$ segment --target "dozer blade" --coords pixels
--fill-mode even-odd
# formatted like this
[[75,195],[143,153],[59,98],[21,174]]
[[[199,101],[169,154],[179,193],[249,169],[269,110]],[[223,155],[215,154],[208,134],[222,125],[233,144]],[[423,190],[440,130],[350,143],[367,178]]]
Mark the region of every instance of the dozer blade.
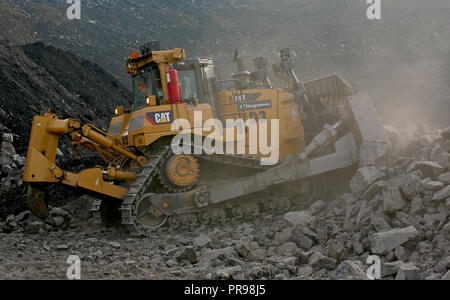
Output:
[[27,195],[26,200],[27,204],[33,213],[39,218],[45,220],[50,214],[46,201],[46,191],[41,188],[37,187],[36,185],[28,184],[27,191]]
[[353,94],[353,90],[349,84],[337,74],[332,74],[322,78],[310,80],[303,83],[306,89],[308,99],[314,103],[320,101],[326,110],[330,113],[334,113],[337,107],[346,101],[349,96]]

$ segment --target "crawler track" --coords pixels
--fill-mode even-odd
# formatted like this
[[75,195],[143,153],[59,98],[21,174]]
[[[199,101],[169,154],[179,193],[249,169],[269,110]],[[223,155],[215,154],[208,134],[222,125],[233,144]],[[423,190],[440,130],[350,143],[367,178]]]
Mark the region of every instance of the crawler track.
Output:
[[[193,212],[172,216],[158,215],[159,211],[153,207],[147,199],[154,192],[155,184],[162,184],[155,179],[161,178],[161,172],[165,161],[169,159],[172,153],[169,144],[161,144],[148,157],[150,161],[142,168],[135,181],[131,184],[128,192],[125,196],[119,210],[122,224],[128,228],[132,235],[139,235],[150,236],[154,230],[164,225],[176,230],[190,230],[202,224],[207,225],[220,225],[230,222],[234,223],[261,217],[266,214],[281,214],[299,206],[296,197],[302,197],[298,194],[294,196],[280,195],[276,192],[277,196],[257,195],[248,196],[243,199],[236,199],[220,204],[203,207]],[[206,160],[233,166],[261,171],[268,167],[258,165],[255,159],[248,159],[240,156],[214,157],[213,155]],[[101,223],[104,212],[102,208],[102,200],[95,199],[91,210],[96,223]],[[313,192],[315,184],[319,185],[321,182],[312,181],[311,191],[304,192],[302,203],[307,203],[318,196]],[[169,192],[166,188],[164,182],[162,182],[164,189]]]

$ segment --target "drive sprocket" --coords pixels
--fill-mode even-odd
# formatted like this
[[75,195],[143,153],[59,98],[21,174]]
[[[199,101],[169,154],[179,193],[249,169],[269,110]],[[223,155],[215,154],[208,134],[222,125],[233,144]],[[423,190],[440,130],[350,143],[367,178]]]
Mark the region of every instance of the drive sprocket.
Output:
[[198,180],[200,173],[200,168],[199,164],[194,156],[190,155],[179,155],[171,154],[170,156],[164,163],[160,170],[160,178],[161,182],[169,192],[182,192],[187,191],[194,187]]

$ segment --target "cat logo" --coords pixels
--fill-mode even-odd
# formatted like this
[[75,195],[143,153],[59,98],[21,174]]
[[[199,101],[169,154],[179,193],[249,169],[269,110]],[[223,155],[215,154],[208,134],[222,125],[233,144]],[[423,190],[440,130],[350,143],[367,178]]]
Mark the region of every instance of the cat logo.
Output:
[[162,111],[160,112],[151,112],[147,113],[146,118],[152,125],[162,125],[169,124],[173,122],[172,117],[172,112],[170,111]]

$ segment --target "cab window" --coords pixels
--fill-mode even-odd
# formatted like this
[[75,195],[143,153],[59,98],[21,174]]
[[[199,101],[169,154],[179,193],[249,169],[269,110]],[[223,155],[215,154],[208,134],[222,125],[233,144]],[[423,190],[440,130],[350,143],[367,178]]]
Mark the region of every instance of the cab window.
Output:
[[153,95],[152,87],[152,83],[150,79],[150,74],[147,73],[141,76],[133,78],[133,90],[134,98],[133,103],[135,108],[138,109],[146,105],[146,97],[150,95]]
[[205,85],[207,90],[208,98],[210,99],[210,103],[213,107],[216,102],[216,96],[217,92],[216,85],[216,79],[214,69],[214,67],[210,65],[205,67],[204,66],[203,73],[204,71]]
[[195,74],[194,70],[179,70],[178,73],[179,81],[181,85],[183,101],[187,101],[188,102],[193,101],[193,100],[198,98],[198,93],[196,81]]

